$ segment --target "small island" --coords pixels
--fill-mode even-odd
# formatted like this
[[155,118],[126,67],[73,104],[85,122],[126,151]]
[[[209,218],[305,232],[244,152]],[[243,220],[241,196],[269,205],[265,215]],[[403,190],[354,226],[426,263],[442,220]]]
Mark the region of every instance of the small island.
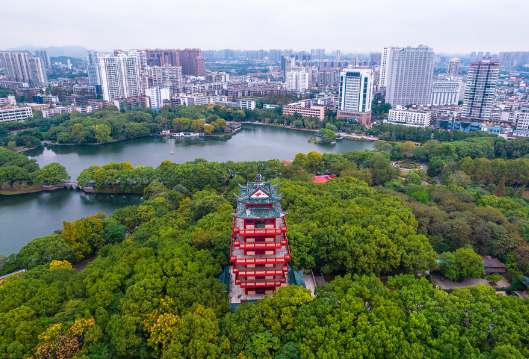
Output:
[[314,143],[326,143],[335,144],[337,136],[336,135],[333,130],[323,128],[318,131],[316,138],[312,138],[307,142]]

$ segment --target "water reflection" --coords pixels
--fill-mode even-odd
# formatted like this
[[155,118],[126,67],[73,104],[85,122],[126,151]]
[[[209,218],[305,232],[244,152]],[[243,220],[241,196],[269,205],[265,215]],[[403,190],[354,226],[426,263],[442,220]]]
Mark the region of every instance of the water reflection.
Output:
[[[181,163],[201,158],[211,161],[223,162],[230,161],[248,161],[278,159],[293,159],[297,153],[313,151],[343,153],[353,150],[364,150],[372,148],[372,143],[342,140],[333,145],[311,144],[308,139],[314,136],[314,132],[300,131],[278,127],[248,124],[243,124],[243,129],[229,138],[158,138],[148,137],[100,145],[70,146],[52,146],[48,148],[37,148],[24,154],[36,159],[41,167],[52,162],[58,162],[64,165],[74,181],[82,170],[94,164],[102,166],[111,162],[129,162],[134,166],[142,165],[156,167],[164,160]],[[34,238],[52,234],[54,230],[61,228],[63,220],[71,221],[103,211],[108,215],[112,214],[116,209],[142,202],[142,197],[137,195],[121,195],[87,194],[81,191],[71,189],[12,196],[0,196],[0,253],[7,254],[18,252],[20,248]]]
[[[336,145],[308,144],[308,139],[314,136],[314,132],[293,130],[279,127],[248,124],[243,124],[242,130],[229,138],[204,137],[196,138],[175,138],[147,137],[94,146],[51,146],[45,149],[39,148],[25,153],[36,160],[41,166],[54,162],[59,162],[65,166],[74,180],[81,171],[93,164],[104,165],[110,162],[130,162],[133,166],[142,165],[156,167],[164,160],[181,163],[199,158],[217,162],[280,159],[293,159],[296,153],[314,151],[341,153],[353,150],[363,150],[372,148],[372,142],[364,142],[341,140]],[[174,155],[169,154],[174,151]]]
[[54,230],[61,229],[63,220],[69,221],[96,214],[101,211],[110,216],[117,209],[130,205],[140,204],[144,199],[139,195],[114,195],[88,194],[80,190],[68,189],[54,191],[34,193],[12,196],[0,196],[0,253],[8,255],[19,251],[23,246],[34,238],[52,234]]

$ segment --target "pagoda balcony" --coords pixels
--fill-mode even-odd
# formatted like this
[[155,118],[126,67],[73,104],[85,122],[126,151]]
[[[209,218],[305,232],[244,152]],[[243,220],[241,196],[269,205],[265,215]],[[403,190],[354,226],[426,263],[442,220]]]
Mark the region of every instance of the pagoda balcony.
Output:
[[235,284],[238,285],[243,288],[249,288],[270,287],[277,287],[281,286],[282,283],[286,283],[286,279],[287,278],[283,277],[278,280],[252,280],[252,281],[240,279],[239,278],[235,279]]
[[280,235],[283,233],[287,232],[287,227],[284,218],[276,218],[276,225],[258,225],[257,229],[254,225],[247,225],[245,229],[244,220],[239,218],[235,218],[233,222],[233,233],[244,237],[249,236],[259,236]]
[[[236,242],[232,240],[231,256],[235,256],[239,258],[262,258],[283,257],[290,256],[290,252],[288,247],[288,243],[279,247],[277,250],[276,248],[274,253],[255,254],[251,254],[252,250],[245,249],[241,249],[235,246],[233,242]],[[266,252],[272,252],[274,249],[270,249]]]
[[236,265],[244,265],[277,264],[284,264],[289,261],[291,257],[289,248],[287,243],[287,246],[282,246],[281,248],[277,249],[275,254],[268,254],[246,255],[245,251],[232,246],[230,258],[230,262]]
[[279,228],[264,228],[246,229],[242,229],[239,227],[234,227],[233,232],[235,234],[237,234],[241,236],[262,236],[279,235],[287,231],[286,227],[283,226]]
[[233,246],[243,250],[270,249],[268,250],[274,249],[278,249],[288,244],[288,242],[286,238],[284,238],[279,241],[261,242],[256,242],[246,243],[242,242],[242,244],[240,240],[234,240],[233,242]]
[[244,267],[241,268],[236,266],[232,269],[234,273],[238,275],[238,277],[242,277],[263,276],[280,276],[287,272],[288,272],[288,266],[281,264],[277,264],[270,267],[244,268]]

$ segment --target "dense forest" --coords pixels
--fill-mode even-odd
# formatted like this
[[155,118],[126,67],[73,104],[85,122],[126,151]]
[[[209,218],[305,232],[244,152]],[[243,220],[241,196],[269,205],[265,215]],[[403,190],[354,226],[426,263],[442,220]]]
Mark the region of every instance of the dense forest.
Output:
[[[31,241],[18,254],[0,258],[2,274],[28,269],[0,281],[0,358],[270,358],[478,358],[529,358],[529,300],[497,295],[495,289],[481,285],[447,292],[435,288],[427,279],[415,276],[437,267],[440,257],[442,274],[455,280],[484,276],[482,255],[490,255],[505,263],[512,288],[522,288],[523,275],[529,275],[529,203],[523,195],[529,176],[529,146],[526,140],[510,141],[478,133],[456,139],[426,139],[421,147],[412,142],[376,141],[375,150],[340,154],[312,152],[297,154],[291,163],[279,161],[215,163],[200,159],[178,165],[165,160],[156,168],[119,163],[87,167],[77,178],[79,185],[92,186],[98,193],[144,193],[143,204],[63,223],[55,233]],[[283,287],[270,298],[242,305],[232,314],[223,284],[217,279],[228,262],[237,184],[255,180],[258,169],[265,179],[278,183],[287,217],[289,243],[293,269],[314,269],[337,278],[312,293],[297,286]],[[10,189],[23,183],[59,183],[68,177],[57,168],[40,167],[21,154],[0,148],[0,178]],[[225,109],[204,106],[167,108],[156,115],[161,126],[194,131],[200,124],[221,129],[229,117]],[[45,136],[60,127],[73,130],[78,121],[96,121],[85,127],[102,125],[93,116],[69,114],[48,129]],[[129,120],[141,125],[149,112],[121,113],[110,109],[98,119],[120,119],[125,129]],[[427,163],[428,168],[403,172],[390,161]],[[333,174],[337,178],[325,183],[312,183],[313,174]],[[34,119],[41,126],[55,119]],[[390,276],[384,285],[378,276]],[[20,132],[41,130],[37,126]]]
[[36,117],[23,122],[0,123],[0,144],[10,149],[18,147],[32,147],[40,145],[43,140],[64,144],[104,143],[116,140],[136,138],[146,136],[153,133],[158,133],[167,128],[183,131],[201,132],[207,135],[224,133],[227,121],[214,115],[185,118],[178,117],[172,114],[169,119],[162,114],[156,114],[149,109],[120,113],[115,106],[109,106],[105,109],[88,114],[81,114],[77,112],[58,114],[50,118]]
[[[143,204],[120,209],[110,216],[101,214],[62,224],[63,228],[54,234],[33,240],[17,254],[3,260],[4,273],[27,267],[27,273],[14,275],[0,282],[0,352],[2,357],[11,358],[346,358],[441,358],[464,357],[487,358],[516,358],[528,356],[529,301],[497,295],[493,289],[482,286],[455,290],[450,294],[434,288],[426,279],[416,279],[414,275],[433,265],[437,256],[433,248],[451,240],[453,233],[429,234],[430,225],[420,213],[422,203],[392,187],[393,180],[380,181],[387,187],[371,188],[353,175],[366,176],[371,167],[362,163],[389,159],[382,153],[353,152],[345,155],[299,154],[289,167],[278,161],[261,162],[262,173],[280,185],[279,192],[283,191],[293,266],[297,268],[318,268],[327,273],[343,274],[311,296],[309,291],[297,286],[283,287],[271,297],[256,303],[242,304],[234,313],[230,313],[224,285],[216,279],[228,261],[234,200],[232,193],[238,191],[237,183],[255,179],[257,162],[212,163],[201,160],[180,165],[166,162],[154,171],[164,178],[163,183],[155,182],[145,187]],[[464,205],[495,212],[506,221],[498,226],[507,230],[509,222],[495,207],[494,196],[473,202],[467,193],[442,189],[430,192],[429,208],[445,212],[454,207],[453,195]],[[309,173],[319,166],[340,169],[340,177],[326,183],[312,183]],[[84,270],[78,271],[71,266],[97,255]],[[454,250],[470,243],[451,242],[445,250]],[[385,287],[375,275],[392,274]],[[488,214],[481,221],[493,223],[499,221]],[[517,228],[513,223],[507,235],[515,235]]]

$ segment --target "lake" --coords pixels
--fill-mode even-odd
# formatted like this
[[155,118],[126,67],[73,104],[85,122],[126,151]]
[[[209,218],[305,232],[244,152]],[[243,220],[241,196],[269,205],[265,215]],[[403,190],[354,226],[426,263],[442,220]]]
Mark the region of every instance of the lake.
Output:
[[[177,163],[182,163],[200,158],[215,162],[264,160],[277,159],[294,159],[295,155],[300,152],[306,153],[312,151],[343,153],[354,150],[360,151],[372,148],[373,142],[339,140],[335,145],[327,144],[313,144],[306,141],[315,136],[315,132],[301,131],[272,126],[248,124],[243,124],[243,129],[229,139],[209,138],[205,137],[197,138],[159,138],[147,137],[93,146],[89,145],[81,146],[52,146],[48,148],[39,148],[25,152],[28,157],[36,159],[41,167],[53,162],[58,162],[65,166],[74,181],[82,170],[96,164],[101,166],[111,162],[129,162],[134,166],[142,165],[156,168],[162,161],[167,160]],[[169,154],[174,151],[174,155]]]
[[[52,162],[58,162],[65,166],[74,181],[82,170],[96,164],[101,166],[111,162],[129,162],[134,166],[142,165],[156,168],[164,159],[177,163],[182,163],[200,158],[215,162],[281,159],[293,159],[297,153],[313,151],[343,153],[353,150],[366,150],[372,148],[373,142],[339,140],[335,145],[325,144],[311,144],[306,141],[316,133],[262,125],[244,124],[242,130],[228,139],[206,138],[159,138],[147,137],[95,146],[55,146],[27,151],[26,155],[37,160],[41,167]],[[110,216],[116,209],[141,203],[143,197],[131,195],[96,195],[73,190],[61,190],[53,192],[44,192],[12,196],[0,196],[0,253],[7,255],[18,252],[23,246],[34,238],[52,234],[54,230],[61,229],[63,220],[71,221],[103,211]]]
[[80,190],[64,189],[62,190],[32,193],[10,196],[0,196],[0,253],[6,255],[16,253],[26,244],[34,238],[52,234],[55,230],[62,229],[62,220],[69,221],[96,214],[101,210],[109,216],[117,209],[130,205],[140,204],[143,200],[141,195],[117,195],[87,194]]

